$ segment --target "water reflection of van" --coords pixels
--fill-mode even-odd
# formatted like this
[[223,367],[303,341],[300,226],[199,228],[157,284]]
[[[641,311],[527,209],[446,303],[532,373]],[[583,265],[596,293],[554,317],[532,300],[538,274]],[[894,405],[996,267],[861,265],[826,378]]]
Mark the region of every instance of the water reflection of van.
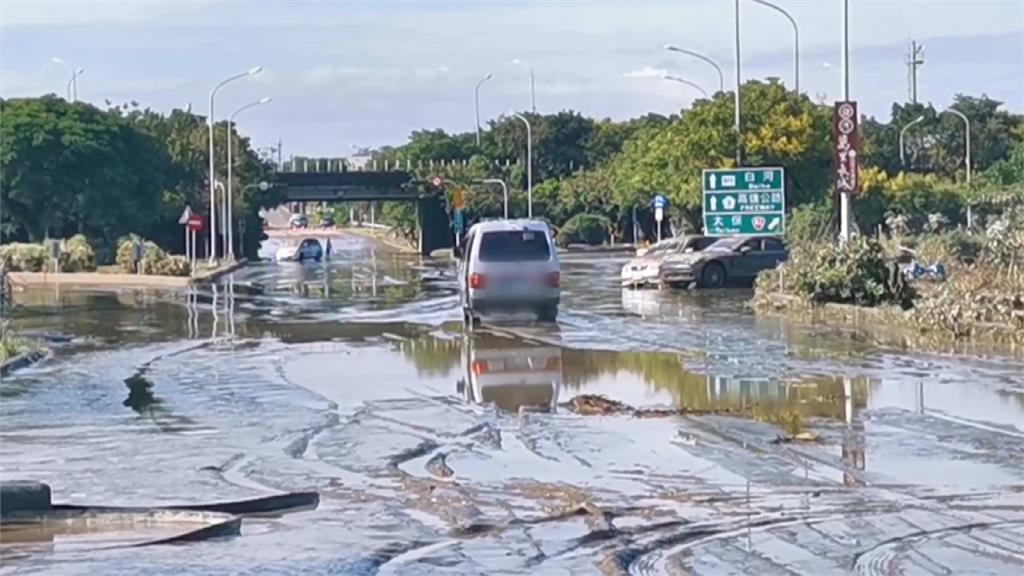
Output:
[[559,392],[562,382],[562,349],[555,347],[523,347],[513,348],[487,347],[486,339],[472,338],[467,341],[464,353],[468,386],[464,386],[464,394],[468,401],[481,404],[492,403],[502,410],[510,412],[519,412],[522,408],[548,411],[553,410],[558,401]]

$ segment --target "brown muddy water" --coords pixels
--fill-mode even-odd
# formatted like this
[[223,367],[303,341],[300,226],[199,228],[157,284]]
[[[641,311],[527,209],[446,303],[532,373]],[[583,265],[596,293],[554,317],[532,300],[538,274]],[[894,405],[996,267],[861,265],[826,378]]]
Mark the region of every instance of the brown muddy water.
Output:
[[[558,326],[542,326],[517,318],[499,318],[470,333],[461,326],[452,267],[378,252],[359,239],[339,240],[330,264],[257,263],[212,286],[185,293],[49,291],[19,294],[11,323],[25,333],[70,335],[49,359],[0,383],[0,478],[47,481],[57,502],[133,506],[239,499],[286,491],[318,490],[320,508],[271,519],[245,519],[241,536],[185,545],[126,548],[0,543],[0,574],[1018,574],[1024,571],[1024,361],[1017,356],[938,355],[874,346],[858,331],[759,319],[744,306],[750,292],[694,293],[622,292],[616,285],[621,258],[567,255],[563,260],[564,300]],[[671,408],[683,414],[648,417],[574,414],[569,401],[581,394],[602,395],[637,408]]]

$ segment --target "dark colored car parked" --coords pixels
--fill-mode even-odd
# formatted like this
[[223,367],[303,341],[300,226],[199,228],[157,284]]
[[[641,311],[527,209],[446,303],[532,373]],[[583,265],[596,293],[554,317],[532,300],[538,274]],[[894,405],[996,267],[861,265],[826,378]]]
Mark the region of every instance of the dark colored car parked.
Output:
[[788,251],[782,240],[776,237],[727,237],[721,239],[702,251],[674,257],[671,262],[663,264],[660,272],[663,277],[671,280],[670,284],[675,287],[686,287],[694,283],[700,288],[719,288],[731,284],[751,285],[760,271],[775,268],[779,263],[788,260]]

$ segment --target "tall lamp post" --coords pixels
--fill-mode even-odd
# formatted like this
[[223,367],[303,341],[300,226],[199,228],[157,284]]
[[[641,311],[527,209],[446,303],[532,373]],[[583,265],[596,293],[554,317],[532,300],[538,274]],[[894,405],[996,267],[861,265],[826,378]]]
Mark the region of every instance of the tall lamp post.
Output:
[[751,0],[754,2],[770,8],[780,13],[789,20],[793,28],[794,34],[794,84],[796,93],[800,92],[799,83],[799,68],[799,31],[798,26],[794,18],[785,10],[779,6],[765,0]]
[[475,115],[476,137],[476,143],[479,148],[481,144],[480,107],[479,98],[480,89],[483,83],[492,78],[492,74],[487,72],[476,85],[474,94],[475,102]]
[[735,77],[734,112],[734,129],[736,133],[736,168],[742,166],[742,151],[743,147],[742,142],[741,119],[741,60],[740,27],[740,0],[735,0],[734,4],[735,26]]
[[719,91],[724,91],[724,74],[720,66],[715,61],[704,55],[696,52],[678,47],[667,43],[664,47],[665,50],[681,53],[697,58],[711,65],[717,72],[719,80]]
[[508,217],[508,189],[507,185],[504,180],[496,178],[490,178],[477,181],[484,184],[499,184],[502,188],[503,192],[504,210],[504,217],[507,221]]
[[227,150],[227,200],[226,221],[225,225],[226,229],[227,256],[230,261],[235,260],[233,237],[233,203],[232,180],[233,163],[232,148],[232,129],[235,117],[240,113],[245,110],[267,103],[271,101],[271,97],[265,97],[257,101],[242,106],[235,110],[230,116],[226,128]]
[[922,115],[914,119],[901,129],[898,140],[899,144],[899,154],[901,166],[905,165],[904,137],[909,128],[921,122],[926,118]]
[[[961,112],[953,108],[950,108],[944,111],[958,116],[965,123],[965,160],[966,182],[969,190],[971,186],[971,147],[970,124],[969,119]],[[967,224],[969,230],[972,226],[972,212],[969,200],[967,206]]]
[[536,114],[535,86],[535,78],[532,66],[518,59],[514,59],[512,64],[525,66],[529,70],[530,85],[531,107],[532,113]]
[[663,79],[675,82],[684,84],[694,88],[701,92],[704,97],[708,99],[708,94],[704,88],[697,84],[693,82],[683,78],[668,74],[662,76]]
[[84,73],[84,68],[75,68],[62,59],[54,56],[51,61],[66,66],[69,70],[71,74],[66,88],[67,98],[68,102],[77,102],[77,77],[83,73]]
[[225,79],[214,86],[210,93],[208,127],[209,149],[209,180],[210,202],[210,230],[209,235],[210,249],[209,262],[212,266],[216,261],[216,216],[215,176],[214,139],[214,126],[215,122],[214,111],[215,96],[218,90],[223,86],[235,80],[257,74],[263,69],[260,65],[242,73],[236,74]]
[[526,162],[527,166],[528,210],[528,218],[532,218],[532,133],[530,124],[527,118],[523,115],[513,111],[511,114],[523,122],[526,126],[527,138],[527,155]]

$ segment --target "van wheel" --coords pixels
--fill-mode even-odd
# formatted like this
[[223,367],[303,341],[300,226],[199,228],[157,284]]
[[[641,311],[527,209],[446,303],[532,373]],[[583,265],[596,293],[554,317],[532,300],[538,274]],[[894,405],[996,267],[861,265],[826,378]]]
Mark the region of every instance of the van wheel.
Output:
[[478,315],[477,317],[470,308],[463,308],[464,323],[466,327],[473,328],[479,328],[481,321]]
[[557,305],[545,305],[537,309],[537,318],[539,322],[555,322],[558,314],[558,309]]
[[701,274],[700,287],[705,288],[720,288],[726,284],[726,272],[724,266],[718,262],[711,262],[705,266]]

